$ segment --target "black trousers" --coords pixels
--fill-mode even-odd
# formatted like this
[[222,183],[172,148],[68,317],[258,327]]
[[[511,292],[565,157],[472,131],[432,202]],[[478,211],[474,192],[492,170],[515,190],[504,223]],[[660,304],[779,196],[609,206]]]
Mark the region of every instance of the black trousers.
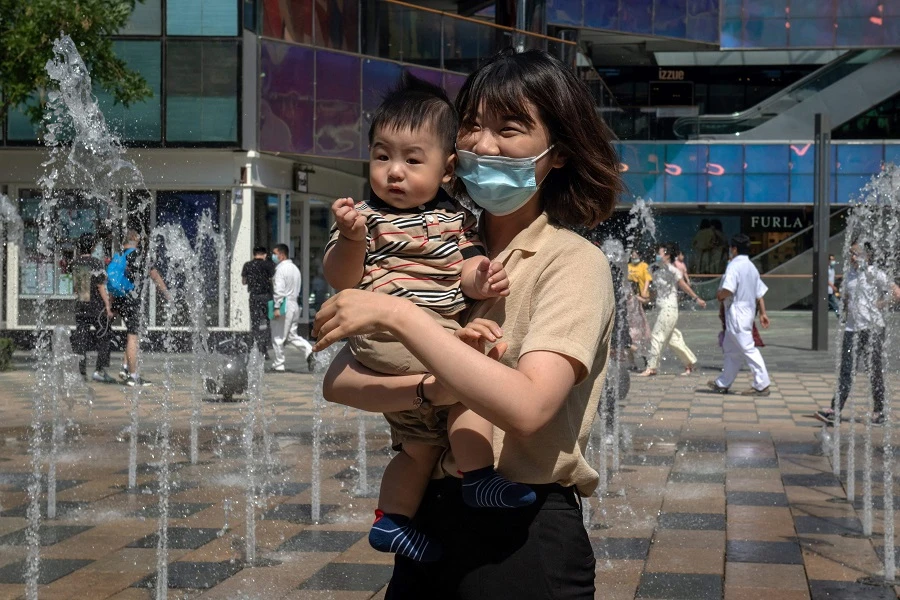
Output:
[[261,354],[266,355],[270,338],[271,338],[268,315],[268,301],[272,299],[269,296],[251,295],[249,301],[250,328],[251,336]]
[[517,509],[471,509],[462,502],[460,479],[451,477],[431,482],[412,524],[444,545],[444,556],[435,563],[420,563],[396,555],[393,575],[386,594],[386,600],[523,600],[527,599],[590,600],[594,599],[595,557],[583,523],[580,503],[573,488],[565,488],[556,484],[532,486],[538,497],[533,506]]
[[99,371],[108,368],[110,363],[110,336],[108,320],[105,309],[100,309],[99,313],[95,315],[90,312],[77,311],[75,315],[76,327],[71,339],[73,352],[84,357],[88,351],[97,350],[96,370]]
[[885,328],[877,329],[844,332],[837,394],[832,401],[832,409],[836,411],[838,405],[842,411],[851,390],[854,367],[854,346],[856,346],[855,358],[858,365],[861,360],[869,374],[874,403],[873,408],[874,412],[881,412],[883,408],[885,390],[883,366],[883,358],[885,335]]

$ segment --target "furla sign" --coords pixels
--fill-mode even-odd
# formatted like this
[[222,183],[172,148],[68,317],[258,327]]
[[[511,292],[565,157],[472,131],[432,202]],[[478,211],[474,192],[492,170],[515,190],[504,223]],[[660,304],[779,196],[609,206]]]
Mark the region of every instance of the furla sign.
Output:
[[766,231],[778,231],[782,232],[789,231],[798,231],[803,229],[810,225],[809,217],[803,212],[790,211],[786,212],[760,213],[747,215],[744,216],[746,230],[759,232]]

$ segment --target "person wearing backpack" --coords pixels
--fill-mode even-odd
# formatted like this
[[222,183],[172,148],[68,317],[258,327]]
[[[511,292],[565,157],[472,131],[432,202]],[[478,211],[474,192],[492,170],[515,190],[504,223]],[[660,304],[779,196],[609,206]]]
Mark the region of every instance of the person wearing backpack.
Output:
[[[140,292],[141,274],[143,270],[143,254],[139,246],[141,239],[140,233],[133,229],[128,229],[121,253],[117,253],[107,267],[107,288],[113,299],[113,311],[121,316],[126,330],[126,342],[123,368],[119,375],[123,384],[130,386],[147,386],[152,384],[141,377],[137,369],[137,358],[141,303]],[[172,297],[156,266],[152,265],[149,271],[150,278],[169,303]]]
[[110,363],[110,349],[109,322],[113,314],[110,297],[107,290],[107,277],[103,261],[91,255],[95,245],[94,236],[88,232],[79,237],[76,244],[78,256],[69,266],[73,281],[73,286],[76,297],[75,308],[75,319],[76,327],[72,337],[73,351],[81,356],[79,367],[82,376],[87,377],[86,362],[86,353],[91,350],[97,350],[96,367],[91,379],[103,383],[114,383],[115,379],[109,376],[106,370]]

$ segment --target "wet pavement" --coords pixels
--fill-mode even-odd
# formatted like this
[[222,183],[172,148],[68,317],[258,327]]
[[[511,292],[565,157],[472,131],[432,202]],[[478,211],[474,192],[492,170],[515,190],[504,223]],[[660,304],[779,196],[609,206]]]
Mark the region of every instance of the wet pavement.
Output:
[[[684,378],[671,355],[656,378],[633,378],[630,394],[621,407],[623,441],[620,471],[612,475],[607,495],[591,499],[589,531],[597,559],[597,599],[867,599],[896,598],[895,588],[859,583],[881,572],[883,492],[876,475],[873,537],[862,536],[860,503],[846,500],[846,477],[837,479],[817,437],[822,425],[810,415],[828,404],[834,385],[834,354],[809,351],[811,319],[808,314],[776,313],[763,350],[773,381],[771,396],[760,398],[711,394],[704,387],[720,366],[716,314],[709,311],[682,315],[681,329],[700,360],[701,372]],[[169,535],[169,598],[363,599],[382,596],[391,572],[391,556],[374,552],[366,541],[380,475],[389,459],[387,428],[380,415],[365,415],[367,492],[363,493],[357,464],[359,412],[327,405],[322,421],[320,522],[312,525],[313,379],[299,355],[287,355],[294,372],[265,375],[265,405],[271,417],[271,484],[257,511],[257,567],[244,566],[245,464],[240,432],[248,404],[203,396],[198,464],[189,464],[190,377],[188,356],[174,356],[173,441]],[[144,375],[157,385],[140,389],[140,441],[137,489],[127,490],[129,405],[126,387],[91,383],[95,396],[91,408],[79,402],[62,410],[67,423],[58,465],[57,519],[45,520],[41,532],[40,598],[143,599],[155,597],[158,500],[156,430],[162,396],[163,355],[146,355]],[[15,369],[0,376],[0,599],[23,597],[27,492],[31,468],[28,452],[33,378],[27,355],[20,355]],[[734,389],[748,386],[747,373],[743,372]]]

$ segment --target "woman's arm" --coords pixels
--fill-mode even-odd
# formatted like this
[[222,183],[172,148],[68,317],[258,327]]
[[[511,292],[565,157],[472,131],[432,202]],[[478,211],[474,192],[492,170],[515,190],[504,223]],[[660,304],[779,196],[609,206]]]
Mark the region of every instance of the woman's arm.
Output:
[[[531,435],[547,424],[560,409],[571,389],[586,370],[578,361],[564,355],[546,351],[529,352],[520,358],[517,369],[510,368],[479,352],[462,341],[446,335],[444,329],[424,311],[416,310],[410,301],[397,297],[358,290],[347,290],[330,298],[317,313],[314,332],[318,339],[315,349],[320,350],[347,336],[382,331],[390,332],[436,376],[449,391],[469,408],[503,430],[523,436]],[[443,339],[442,343],[435,344],[434,339]]]
[[678,280],[678,286],[702,307],[706,307],[706,302],[699,297],[693,290],[689,284],[682,278]]
[[[359,409],[374,412],[396,412],[415,408],[416,389],[423,377],[421,374],[395,376],[378,373],[363,366],[354,359],[348,346],[345,346],[334,359],[323,380],[323,393],[326,400]],[[436,395],[434,378],[427,378],[424,395],[431,400]]]

